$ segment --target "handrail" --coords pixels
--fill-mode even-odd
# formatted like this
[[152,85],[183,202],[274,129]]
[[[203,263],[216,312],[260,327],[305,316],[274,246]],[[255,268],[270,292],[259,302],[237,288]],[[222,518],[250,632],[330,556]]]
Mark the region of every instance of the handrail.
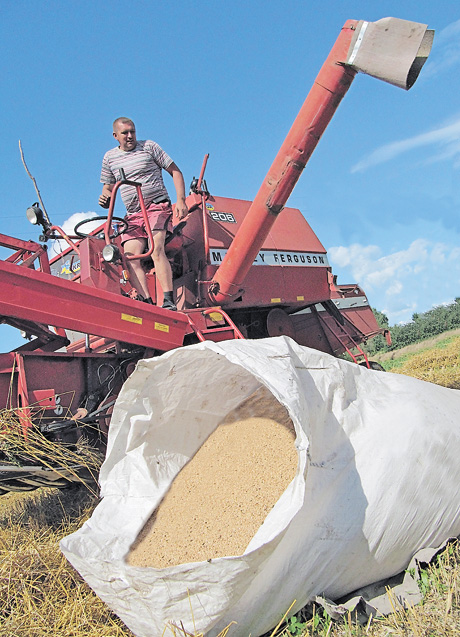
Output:
[[58,226],[52,226],[50,227],[50,231],[54,231],[61,235],[61,236],[75,252],[79,255],[80,255],[80,251],[78,245],[72,241],[68,235]]
[[148,251],[138,255],[125,255],[126,260],[138,260],[147,258],[153,253],[154,247],[153,237],[148,218],[147,212],[143,198],[142,192],[141,183],[128,180],[125,176],[124,170],[120,169],[120,179],[116,182],[112,191],[108,213],[107,220],[104,226],[104,234],[106,245],[110,245],[110,241],[109,234],[112,223],[116,194],[121,185],[130,185],[135,187],[137,192],[142,213],[145,227],[147,234],[149,246]]
[[[227,330],[229,326],[234,334],[235,339],[240,339],[245,340],[244,336],[236,325],[226,312],[220,307],[208,307],[200,310],[200,313],[204,316],[208,315],[214,312],[221,314],[223,319],[227,322],[226,326],[219,327],[206,330],[207,333],[212,333]],[[189,324],[200,341],[203,342],[206,340],[203,333],[193,320],[191,314],[187,313]]]

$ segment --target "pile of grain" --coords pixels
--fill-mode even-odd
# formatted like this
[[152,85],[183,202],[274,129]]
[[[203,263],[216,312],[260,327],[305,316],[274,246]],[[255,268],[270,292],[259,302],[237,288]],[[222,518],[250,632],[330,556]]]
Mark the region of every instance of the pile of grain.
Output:
[[241,555],[267,515],[294,477],[297,467],[294,428],[286,410],[265,388],[261,388],[235,410],[227,415],[173,482],[167,494],[140,534],[128,557],[128,564],[135,566],[151,566],[159,568],[190,562],[201,561],[229,555]]

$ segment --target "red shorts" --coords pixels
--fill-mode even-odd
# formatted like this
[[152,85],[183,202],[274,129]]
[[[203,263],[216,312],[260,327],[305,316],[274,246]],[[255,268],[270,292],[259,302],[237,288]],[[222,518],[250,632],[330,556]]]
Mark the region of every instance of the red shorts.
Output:
[[[150,227],[152,231],[157,231],[161,230],[172,231],[172,207],[170,202],[164,202],[159,204],[152,203],[147,209],[147,215]],[[122,244],[131,239],[147,239],[148,237],[144,222],[142,211],[139,211],[125,216],[125,219],[128,223],[128,227],[122,236]]]

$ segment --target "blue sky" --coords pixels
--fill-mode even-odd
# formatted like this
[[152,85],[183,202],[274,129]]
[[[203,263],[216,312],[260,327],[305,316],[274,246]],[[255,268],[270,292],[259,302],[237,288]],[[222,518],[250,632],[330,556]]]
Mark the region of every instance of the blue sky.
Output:
[[[432,53],[413,89],[407,92],[364,75],[358,75],[317,147],[288,202],[301,210],[328,251],[329,259],[340,283],[358,282],[363,286],[372,305],[387,314],[391,324],[410,320],[413,312],[422,312],[460,296],[460,11],[452,1],[361,2],[251,1],[108,2],[3,0],[0,6],[2,72],[3,160],[0,175],[0,233],[37,241],[40,232],[26,221],[25,210],[36,198],[34,187],[22,166],[18,146],[19,139],[52,221],[60,225],[77,213],[103,212],[98,206],[100,165],[104,152],[112,146],[111,121],[121,115],[135,119],[139,139],[154,138],[170,154],[183,171],[187,185],[199,172],[205,152],[211,154],[205,176],[212,194],[252,200],[346,19],[374,21],[389,16],[422,22],[436,31]],[[1,351],[20,343],[4,325],[0,331]]]

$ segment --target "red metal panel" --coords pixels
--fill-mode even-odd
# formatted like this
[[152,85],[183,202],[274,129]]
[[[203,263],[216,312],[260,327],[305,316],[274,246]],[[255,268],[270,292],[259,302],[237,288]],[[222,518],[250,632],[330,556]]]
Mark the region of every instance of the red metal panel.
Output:
[[[21,366],[27,379],[28,393],[28,406],[37,408],[44,407],[49,418],[69,418],[76,410],[82,397],[86,393],[85,364],[85,358],[58,353],[44,354],[29,353],[21,355]],[[34,400],[35,396],[42,396],[46,394],[50,397],[54,393],[54,404],[43,405]]]
[[[296,252],[300,254],[313,253],[325,256],[325,265],[321,267],[307,267],[299,262],[299,267],[294,267],[288,255],[286,263],[289,267],[283,267],[282,254],[277,264],[265,268],[261,263],[260,254],[256,258],[256,264],[251,267],[243,283],[244,293],[243,298],[235,302],[241,295],[235,294],[235,298],[228,298],[222,305],[229,309],[254,306],[270,306],[277,302],[272,299],[281,299],[278,303],[287,304],[293,307],[300,307],[329,298],[328,269],[325,249],[299,210],[287,207],[279,216],[261,247],[261,251]],[[200,215],[196,214],[191,216],[184,231],[184,242],[188,260],[193,270],[201,272],[200,299],[206,299],[209,282],[215,274],[219,263],[242,224],[251,204],[249,201],[219,197],[210,197],[206,203],[209,232],[209,252],[204,260],[205,245],[200,241],[202,228],[200,222]],[[210,262],[214,264],[203,269],[203,261]],[[195,237],[193,242],[187,242],[187,236]]]
[[0,261],[0,315],[15,317],[73,330],[164,351],[170,350],[183,344],[183,340],[188,324],[187,317],[179,312],[173,312],[132,300],[126,297],[95,289],[39,272]]
[[18,416],[24,433],[25,434],[27,430],[32,427],[31,415],[31,411],[29,407],[28,388],[28,379],[23,364],[23,357],[17,353],[15,359],[17,374],[17,405],[19,408]]
[[0,354],[0,409],[5,408],[11,408],[13,405],[13,398],[14,396],[14,404],[16,400],[16,389],[17,385],[15,382],[14,368],[15,362],[15,355],[12,351],[7,353]]
[[358,308],[346,308],[341,310],[341,312],[356,328],[358,330],[369,338],[383,332],[382,331],[376,321],[375,317],[371,308],[369,307],[362,307]]
[[[295,340],[301,345],[315,349],[330,354],[334,354],[334,348],[339,344],[335,341],[331,346],[331,334],[326,332],[318,318],[317,314],[313,312],[308,313],[292,315],[290,317],[295,330]],[[339,353],[344,351],[343,347]]]
[[379,326],[364,291],[356,284],[347,285],[343,284],[341,285],[333,285],[331,297],[340,309],[342,315],[352,323],[354,327],[368,338],[384,332]]
[[[286,207],[278,216],[260,248],[261,249],[276,249],[281,250],[285,249],[301,251],[326,253],[326,250],[300,211],[294,208]],[[228,248],[242,224],[251,205],[250,201],[218,197],[211,197],[207,203],[210,247],[217,248]],[[230,221],[231,217],[227,218],[228,214],[232,215],[235,221]]]
[[54,389],[33,389],[29,391],[28,396],[29,400],[29,404],[33,404],[41,408],[47,409],[56,408],[56,397]]
[[[328,283],[326,267],[319,267],[269,266],[255,265],[250,270],[244,282],[244,294],[223,304],[227,310],[248,307],[263,307],[279,305],[301,308],[330,298],[330,289]],[[216,267],[208,267],[204,273],[207,280],[211,279]],[[202,285],[205,289],[206,282]]]
[[14,353],[15,362],[14,368],[8,369],[8,355],[0,355],[0,408],[19,409],[19,415],[24,432],[37,421],[44,423],[54,420],[70,418],[76,411],[82,400],[99,381],[99,367],[111,365],[115,368],[119,365],[120,358],[115,355],[94,354],[90,353],[78,354],[32,352]]
[[80,283],[84,285],[91,286],[98,289],[120,294],[121,266],[106,262],[100,257],[105,244],[105,240],[94,237],[90,237],[80,242]]

